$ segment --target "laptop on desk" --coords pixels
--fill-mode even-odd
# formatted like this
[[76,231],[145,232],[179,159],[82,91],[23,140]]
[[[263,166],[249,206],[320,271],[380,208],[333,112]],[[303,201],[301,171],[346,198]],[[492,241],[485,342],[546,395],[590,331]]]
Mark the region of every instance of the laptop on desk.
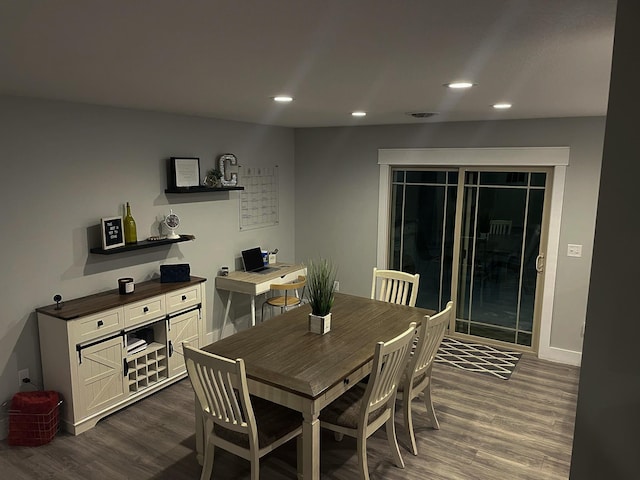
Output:
[[246,272],[265,274],[279,270],[278,268],[265,266],[264,263],[261,248],[259,247],[241,251],[244,268]]

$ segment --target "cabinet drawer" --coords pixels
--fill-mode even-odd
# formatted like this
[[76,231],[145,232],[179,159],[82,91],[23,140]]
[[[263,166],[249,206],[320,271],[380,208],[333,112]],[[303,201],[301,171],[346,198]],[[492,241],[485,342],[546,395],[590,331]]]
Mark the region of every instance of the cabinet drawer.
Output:
[[147,321],[162,317],[166,315],[165,300],[164,296],[157,296],[140,302],[129,304],[124,307],[125,321],[125,327],[128,328]]
[[298,271],[290,273],[289,273],[274,280],[269,283],[288,283],[292,282],[297,281],[299,276],[304,275],[306,275],[306,270],[303,272]]
[[197,304],[201,302],[200,285],[192,285],[192,286],[166,294],[167,300],[167,310],[169,314]]
[[82,318],[74,322],[73,329],[75,333],[75,343],[81,343],[88,342],[100,337],[123,330],[124,326],[123,312],[121,308],[113,310],[102,312],[98,314]]

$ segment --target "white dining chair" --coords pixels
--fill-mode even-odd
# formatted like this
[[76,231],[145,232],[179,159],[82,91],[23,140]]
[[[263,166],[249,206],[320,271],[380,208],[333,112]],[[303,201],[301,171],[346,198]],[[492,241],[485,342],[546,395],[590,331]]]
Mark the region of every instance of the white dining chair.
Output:
[[431,389],[431,378],[433,363],[437,352],[449,324],[453,304],[450,300],[443,310],[432,316],[426,316],[417,331],[415,347],[409,358],[408,363],[397,393],[397,400],[402,401],[404,423],[410,439],[411,449],[414,455],[418,454],[413,426],[412,413],[412,400],[422,393],[427,415],[429,422],[434,429],[440,429],[433,405]]
[[392,303],[415,306],[418,293],[420,275],[393,270],[385,270],[374,267],[371,291],[371,299],[375,299]]
[[259,461],[263,456],[292,439],[297,437],[298,452],[301,446],[302,420],[300,413],[274,403],[249,395],[244,362],[242,359],[233,360],[203,351],[183,344],[188,375],[196,395],[202,414],[205,440],[204,457],[201,480],[210,480],[213,469],[215,447],[222,448],[251,462],[251,480],[259,480]]
[[386,342],[378,342],[375,347],[372,370],[367,384],[360,383],[348,390],[320,412],[320,426],[335,432],[339,439],[343,434],[357,438],[357,452],[361,480],[369,480],[366,445],[367,439],[385,424],[388,443],[396,466],[404,469],[404,463],[400,454],[395,431],[394,419],[396,395],[401,376],[405,370],[414,335],[416,323],[412,322],[405,332]]

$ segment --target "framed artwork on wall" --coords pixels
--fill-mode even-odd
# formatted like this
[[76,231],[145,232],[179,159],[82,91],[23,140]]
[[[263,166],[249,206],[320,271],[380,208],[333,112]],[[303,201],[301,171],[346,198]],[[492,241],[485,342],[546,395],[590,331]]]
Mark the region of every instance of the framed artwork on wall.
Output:
[[105,250],[124,246],[125,244],[123,223],[123,219],[120,215],[116,217],[106,217],[101,219],[101,228],[102,248]]
[[200,175],[199,158],[195,157],[170,157],[170,175],[172,187],[192,187],[200,185]]

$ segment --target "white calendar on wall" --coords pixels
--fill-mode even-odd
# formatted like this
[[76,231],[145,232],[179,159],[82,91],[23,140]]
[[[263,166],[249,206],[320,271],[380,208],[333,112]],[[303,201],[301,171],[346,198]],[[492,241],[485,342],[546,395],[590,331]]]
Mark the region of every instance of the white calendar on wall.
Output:
[[279,217],[278,184],[278,166],[270,167],[254,167],[240,166],[238,170],[239,182],[245,187],[240,196],[240,231],[245,230],[277,225]]

